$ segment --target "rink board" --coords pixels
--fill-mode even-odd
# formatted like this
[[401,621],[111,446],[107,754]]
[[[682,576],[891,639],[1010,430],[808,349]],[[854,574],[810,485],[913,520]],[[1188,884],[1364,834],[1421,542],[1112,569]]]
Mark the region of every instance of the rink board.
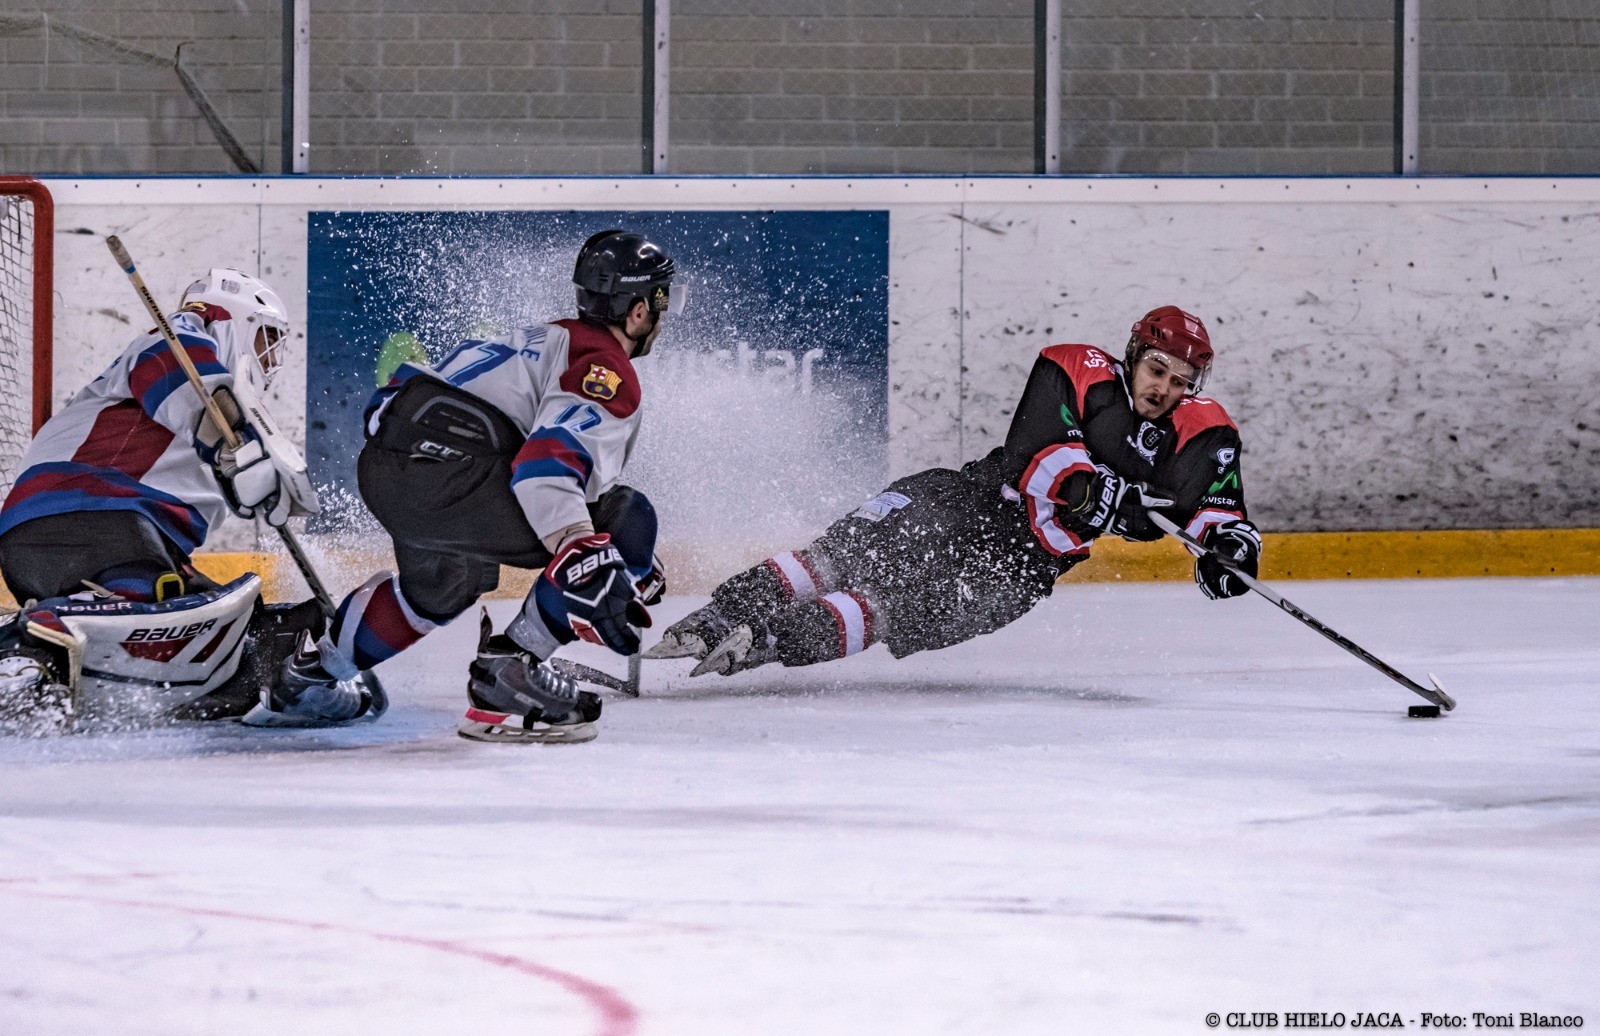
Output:
[[[158,298],[173,298],[198,270],[222,261],[258,271],[281,290],[297,323],[307,320],[309,228],[314,219],[361,212],[652,212],[663,217],[742,212],[887,213],[888,278],[883,466],[840,455],[839,441],[860,415],[821,408],[798,391],[800,362],[737,344],[748,321],[735,305],[714,342],[664,343],[640,366],[650,410],[630,477],[662,505],[664,546],[695,570],[708,542],[730,545],[738,563],[803,542],[893,476],[977,457],[1000,440],[1037,349],[1056,341],[1088,341],[1118,351],[1133,318],[1155,303],[1183,304],[1208,320],[1219,355],[1210,391],[1243,427],[1245,487],[1253,518],[1273,533],[1589,526],[1600,511],[1600,352],[1589,347],[1600,306],[1600,239],[1589,231],[1600,212],[1600,181],[1591,178],[1151,179],[986,178],[246,179],[52,179],[58,210],[57,403],[88,382],[143,324],[143,314],[99,238],[119,232]],[[273,403],[294,435],[307,431],[308,397],[324,391],[297,354],[273,387]],[[1461,538],[1459,559],[1432,560],[1418,542],[1391,541],[1402,569],[1482,572],[1481,546]],[[223,551],[270,549],[271,537],[231,522],[209,544]],[[685,361],[710,351],[723,358],[695,369]],[[569,271],[554,266],[549,286],[559,292]],[[336,417],[355,427],[354,403]]]
[[[1372,578],[1539,577],[1600,574],[1600,529],[1266,534],[1261,578],[1268,580]],[[1192,558],[1174,543],[1097,542],[1092,559],[1063,577],[1063,583],[1181,581],[1192,578]],[[299,598],[306,592],[287,557],[273,553],[210,553],[197,558],[200,569],[222,582],[249,571],[263,574],[269,599]],[[674,593],[707,593],[726,572],[680,564],[665,558]],[[330,571],[369,572],[392,564],[383,554],[368,553],[319,558]],[[504,568],[496,597],[521,597],[528,591],[533,573]]]

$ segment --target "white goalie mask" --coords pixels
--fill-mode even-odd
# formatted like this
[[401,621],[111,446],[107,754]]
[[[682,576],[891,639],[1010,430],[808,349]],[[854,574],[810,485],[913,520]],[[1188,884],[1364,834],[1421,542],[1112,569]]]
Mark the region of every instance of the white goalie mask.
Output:
[[182,306],[205,307],[204,318],[217,336],[232,334],[234,350],[245,370],[234,372],[236,378],[242,375],[263,392],[282,363],[285,343],[290,333],[290,324],[286,308],[277,293],[261,280],[232,268],[214,268],[187,288],[182,299]]

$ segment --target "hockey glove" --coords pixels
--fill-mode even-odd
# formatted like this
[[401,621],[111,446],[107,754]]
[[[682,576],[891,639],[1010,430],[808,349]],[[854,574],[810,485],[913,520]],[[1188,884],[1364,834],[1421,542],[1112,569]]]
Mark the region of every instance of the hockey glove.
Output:
[[259,441],[252,439],[241,443],[237,450],[225,445],[217,450],[213,466],[225,499],[233,513],[244,518],[263,517],[270,526],[281,527],[289,520],[293,502],[290,496],[282,491],[279,472]]
[[[1212,550],[1226,558],[1236,567],[1254,578],[1257,574],[1262,545],[1259,533],[1249,521],[1237,520],[1222,523],[1212,528],[1204,542]],[[1214,600],[1234,597],[1247,593],[1249,586],[1208,552],[1196,559],[1194,574],[1196,582],[1206,597]]]
[[664,595],[667,583],[663,565],[659,557],[653,555],[651,568],[636,584],[640,601],[647,606],[652,606],[660,602]]
[[548,580],[562,595],[570,628],[579,638],[603,645],[623,655],[635,654],[640,648],[640,629],[651,626],[650,617],[627,571],[621,555],[606,533],[583,536],[569,541],[547,565],[541,578]]
[[[212,394],[216,404],[241,444],[235,450],[208,414],[202,417],[195,435],[195,450],[213,469],[227,505],[237,515],[247,519],[261,515],[271,526],[282,527],[294,514],[314,514],[319,510],[315,492],[305,475],[303,460],[294,449],[285,454],[282,437],[265,413],[260,415],[268,422],[262,431],[247,419],[240,400],[225,386]],[[275,449],[269,448],[263,436],[280,445]]]
[[1175,501],[1144,484],[1124,479],[1102,464],[1094,477],[1075,476],[1064,494],[1064,520],[1078,531],[1094,536],[1105,534],[1118,535],[1130,540],[1151,541],[1160,539],[1164,534],[1148,518],[1146,510],[1171,506]]

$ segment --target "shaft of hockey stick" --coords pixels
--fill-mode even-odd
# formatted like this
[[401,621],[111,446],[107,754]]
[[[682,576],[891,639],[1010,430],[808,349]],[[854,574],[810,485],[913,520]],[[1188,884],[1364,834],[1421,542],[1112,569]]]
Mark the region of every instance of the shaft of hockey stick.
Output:
[[[206,413],[220,430],[229,447],[236,450],[242,444],[239,435],[225,417],[213,396],[207,392],[198,370],[143,281],[127,249],[115,234],[107,237],[107,246],[127,276],[184,372],[188,382],[199,397]],[[331,620],[335,612],[334,602],[291,530],[285,526],[278,526],[277,530],[286,548],[326,616]]]
[[1166,533],[1178,539],[1196,551],[1206,554],[1227,569],[1250,589],[1261,595],[1285,612],[1393,680],[1446,711],[1456,708],[1456,702],[1445,690],[1433,674],[1429,674],[1431,688],[1419,684],[1295,605],[1264,583],[1242,570],[1229,559],[1203,544],[1157,511],[1147,511],[1152,521]]
[[638,654],[629,657],[629,676],[626,680],[585,664],[570,659],[556,658],[550,663],[557,671],[577,681],[589,683],[620,694],[626,698],[639,698],[639,686],[636,670]]

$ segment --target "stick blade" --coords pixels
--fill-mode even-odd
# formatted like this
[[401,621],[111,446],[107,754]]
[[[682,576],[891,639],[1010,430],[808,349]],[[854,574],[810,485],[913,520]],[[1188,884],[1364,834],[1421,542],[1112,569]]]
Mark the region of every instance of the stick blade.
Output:
[[1438,679],[1433,673],[1429,672],[1428,677],[1439,698],[1438,704],[1446,711],[1452,711],[1456,706],[1456,700],[1447,693]]

